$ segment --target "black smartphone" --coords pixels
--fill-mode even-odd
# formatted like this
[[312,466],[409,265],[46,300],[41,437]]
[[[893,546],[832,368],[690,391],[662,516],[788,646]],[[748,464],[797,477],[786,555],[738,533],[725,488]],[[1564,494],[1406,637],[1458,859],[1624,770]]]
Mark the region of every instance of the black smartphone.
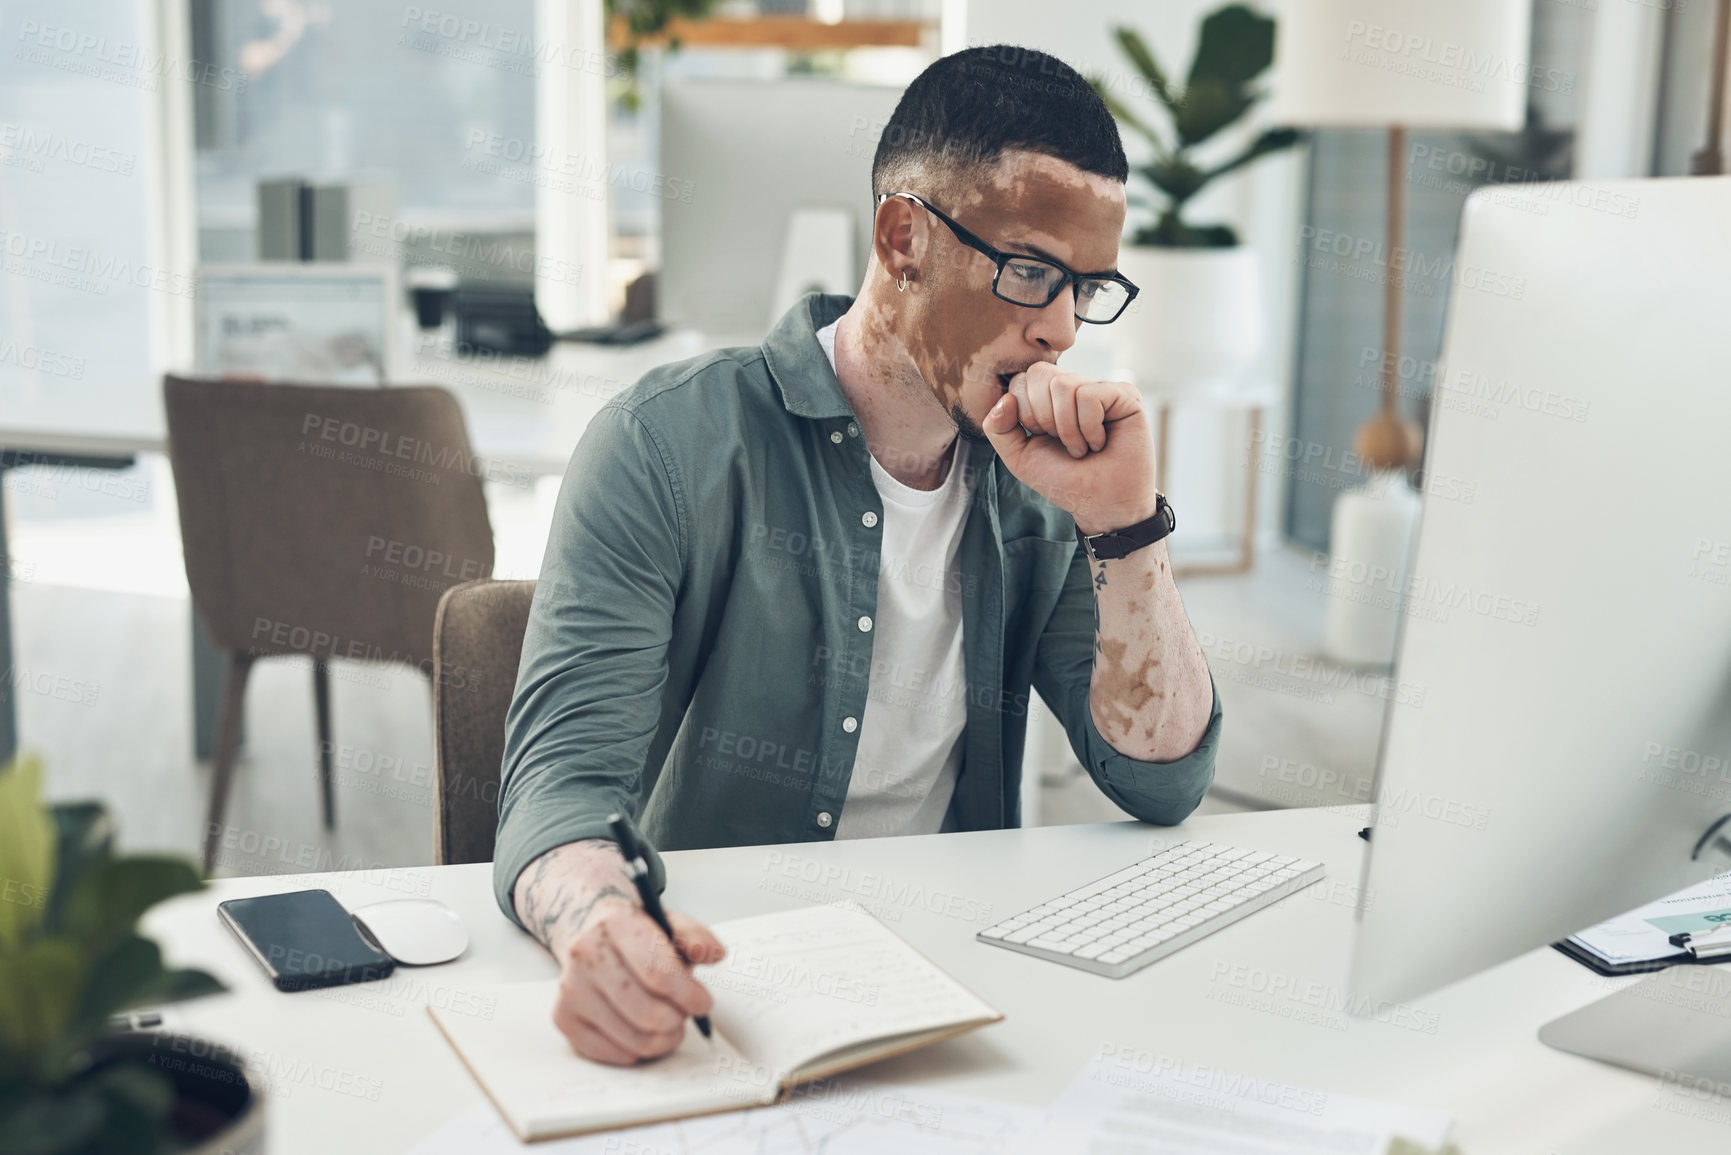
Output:
[[219,902],[218,915],[243,943],[279,990],[292,991],[382,979],[392,974],[396,962],[364,939],[348,911],[326,890],[316,889]]

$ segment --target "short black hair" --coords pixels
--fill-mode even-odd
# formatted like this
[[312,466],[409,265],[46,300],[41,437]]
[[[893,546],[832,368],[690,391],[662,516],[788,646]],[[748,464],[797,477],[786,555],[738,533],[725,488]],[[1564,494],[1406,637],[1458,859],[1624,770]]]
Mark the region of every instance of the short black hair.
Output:
[[1055,157],[1088,172],[1126,182],[1129,168],[1117,125],[1102,99],[1075,69],[1051,54],[1016,45],[1001,44],[967,49],[939,58],[912,81],[902,96],[879,139],[872,166],[873,196],[903,190],[891,186],[914,169],[930,166],[955,172],[994,163],[1006,149],[1026,150]]

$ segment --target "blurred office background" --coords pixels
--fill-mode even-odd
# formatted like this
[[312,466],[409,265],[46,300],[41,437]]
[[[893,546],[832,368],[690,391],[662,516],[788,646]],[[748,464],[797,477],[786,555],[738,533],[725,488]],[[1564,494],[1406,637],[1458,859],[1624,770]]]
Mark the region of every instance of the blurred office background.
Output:
[[[196,852],[203,833],[218,671],[194,621],[162,403],[163,374],[216,371],[215,302],[200,300],[200,266],[240,266],[230,292],[275,292],[308,308],[351,292],[378,348],[346,365],[387,385],[436,384],[456,394],[481,470],[496,578],[535,577],[563,464],[588,415],[652,364],[762,337],[789,288],[862,272],[870,155],[900,88],[941,53],[997,42],[1037,46],[1065,59],[1152,123],[1163,113],[1114,29],[1133,28],[1175,80],[1183,78],[1218,0],[1107,0],[1070,9],[1034,0],[770,0],[634,7],[684,13],[642,38],[602,0],[322,0],[2,0],[0,11],[0,412],[9,619],[0,739],[43,756],[51,795],[107,798],[128,845]],[[1182,516],[1172,552],[1228,717],[1210,810],[1366,801],[1386,702],[1403,691],[1381,662],[1329,638],[1364,602],[1333,553],[1338,502],[1374,481],[1354,434],[1382,403],[1388,254],[1406,251],[1392,371],[1400,412],[1423,429],[1449,295],[1460,283],[1447,269],[1465,196],[1480,184],[1514,182],[1545,213],[1548,182],[1689,173],[1707,137],[1719,5],[1655,0],[1505,0],[1520,11],[1520,58],[1495,62],[1521,88],[1520,128],[1299,125],[1306,139],[1209,184],[1186,217],[1236,229],[1239,285],[1253,295],[1231,367],[1199,387],[1139,380],[1165,414],[1165,488]],[[336,824],[321,823],[311,657],[260,662],[248,692],[220,871],[242,873],[431,861],[434,741],[428,678],[407,664],[330,662]],[[639,344],[536,344],[534,331],[489,340],[461,331],[456,299],[466,287],[505,305],[531,297],[554,331],[658,318],[665,331]],[[1028,814],[1042,824],[1118,818],[1047,725],[1030,741]],[[1133,311],[1118,334],[1088,331],[1065,361],[1105,376],[1135,371],[1135,326],[1156,323]],[[1198,152],[1225,158],[1278,122],[1277,102],[1263,101]],[[1470,481],[1426,477],[1417,459],[1399,471],[1417,501],[1471,500]],[[1399,200],[1390,199],[1390,142],[1397,141]],[[1147,145],[1126,130],[1133,165],[1148,160]],[[1254,83],[1279,95],[1280,68]]]

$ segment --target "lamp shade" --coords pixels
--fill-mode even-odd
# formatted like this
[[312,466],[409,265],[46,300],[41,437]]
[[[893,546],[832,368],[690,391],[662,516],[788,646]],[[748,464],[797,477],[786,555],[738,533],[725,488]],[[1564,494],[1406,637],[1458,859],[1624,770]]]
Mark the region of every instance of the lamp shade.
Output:
[[1530,5],[1524,0],[1287,0],[1279,14],[1270,114],[1277,123],[1299,126],[1517,130],[1523,126],[1529,86],[1543,84],[1545,75],[1535,76],[1529,61]]

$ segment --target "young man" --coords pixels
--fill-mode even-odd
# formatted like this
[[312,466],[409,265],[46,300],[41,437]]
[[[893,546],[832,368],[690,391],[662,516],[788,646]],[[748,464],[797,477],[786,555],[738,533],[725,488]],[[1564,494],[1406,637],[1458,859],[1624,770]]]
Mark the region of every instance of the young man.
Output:
[[[1218,696],[1173,584],[1164,536],[1173,521],[1155,480],[1152,426],[1135,389],[1059,369],[1081,323],[1114,321],[1136,292],[1114,269],[1125,209],[1126,160],[1113,119],[1079,74],[1043,52],[1001,45],[945,56],[912,82],[883,133],[873,164],[872,254],[858,298],[809,295],[782,319],[761,347],[723,350],[654,371],[595,417],[568,468],[534,604],[508,729],[494,879],[501,907],[548,947],[563,967],[556,1023],[581,1055],[624,1064],[668,1053],[710,1000],[641,909],[605,823],[613,811],[630,816],[661,849],[1010,827],[1015,824],[1030,685],[1050,704],[1099,788],[1136,818],[1169,825],[1189,815],[1211,780],[1221,718]],[[693,920],[671,916],[682,946],[695,962],[718,960],[721,944]]]

